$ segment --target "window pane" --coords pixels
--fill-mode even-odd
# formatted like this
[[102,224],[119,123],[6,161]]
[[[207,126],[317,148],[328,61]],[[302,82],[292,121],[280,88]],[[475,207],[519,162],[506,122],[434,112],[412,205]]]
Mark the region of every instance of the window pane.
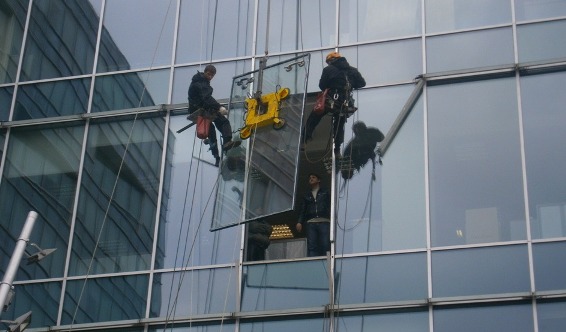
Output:
[[152,298],[150,316],[153,317],[166,317],[170,319],[173,317],[198,315],[216,313],[225,313],[234,312],[236,303],[235,294],[237,282],[236,274],[237,270],[234,266],[233,268],[191,271],[163,274],[155,274],[153,282]]
[[20,56],[23,37],[23,33],[26,17],[28,6],[29,8],[28,0],[23,0],[19,1],[3,1],[0,10],[0,35],[0,84],[7,83],[15,82],[17,68]]
[[566,302],[559,300],[550,300],[552,301],[537,302],[537,308],[538,330],[540,332],[561,332],[566,324]]
[[340,43],[351,43],[370,40],[392,38],[416,35],[421,33],[421,1],[415,0],[348,0],[344,1],[340,1]]
[[150,263],[156,214],[160,168],[162,153],[164,119],[155,117],[132,121],[94,122],[90,125],[84,166],[76,225],[71,256],[70,271],[72,275],[119,272],[149,269]]
[[462,33],[431,37],[427,37],[427,72],[430,73],[502,65],[514,63],[513,35],[511,27],[487,30]]
[[466,0],[427,0],[426,7],[426,32],[431,33],[473,28],[484,26],[508,23],[511,23],[511,3],[508,1],[476,0],[472,1]]
[[526,232],[519,138],[519,122],[517,109],[515,79],[506,78],[436,86],[429,86],[428,93],[430,204],[432,246],[438,246],[506,241],[526,239]]
[[[149,326],[147,331],[150,332],[229,332],[235,330],[234,324],[225,320],[221,320],[220,322],[204,322],[191,321],[190,323],[174,324],[173,326],[172,322],[168,322],[164,327],[159,327]],[[139,332],[143,332],[143,329]],[[129,332],[128,330],[123,332]]]
[[535,1],[531,0],[515,0],[515,5],[516,19],[519,21],[540,19],[547,18],[566,16],[566,1],[562,0],[539,0]]
[[350,304],[384,302],[412,300],[422,300],[427,298],[427,268],[426,253],[386,255],[381,256],[353,258],[338,260],[336,266],[338,276],[336,282],[337,287],[336,302],[342,304]]
[[12,87],[6,87],[4,88],[0,88],[0,121],[8,121],[9,119],[10,111],[11,107],[14,88]]
[[462,332],[475,332],[479,331],[486,332],[499,332],[503,331],[526,332],[530,332],[534,331],[534,326],[532,308],[530,304],[507,304],[498,306],[483,306],[441,307],[434,310],[433,315],[435,332],[451,332],[455,331]]
[[[33,2],[29,30],[22,67],[21,80],[32,80],[70,76],[92,73],[99,17],[99,11],[94,7],[99,7],[100,1],[79,0],[75,1],[43,0]],[[91,5],[91,1],[96,5]]]
[[[29,211],[35,210],[39,215],[30,238],[31,243],[35,243],[43,249],[57,248],[56,252],[42,260],[40,265],[21,265],[16,280],[62,277],[65,264],[65,259],[69,238],[69,233],[76,189],[83,131],[83,126],[69,126],[67,127],[31,127],[12,128],[0,190],[0,212],[6,218],[2,218],[2,233],[0,241],[4,257],[11,257],[14,246],[14,241],[18,238]],[[30,253],[37,248],[29,247]],[[8,264],[7,259],[3,263]]]
[[176,2],[168,0],[108,0],[106,3],[97,72],[103,72],[152,67],[170,64],[172,51],[174,22],[176,14]]
[[92,109],[91,112],[99,112],[113,110],[135,108],[162,104],[166,104],[167,100],[169,83],[170,70],[159,70],[155,71],[149,71],[97,77],[95,83]]
[[254,332],[258,331],[281,332],[286,332],[290,331],[297,332],[302,332],[325,331],[328,327],[328,318],[324,317],[317,318],[307,318],[290,320],[292,319],[269,320],[263,321],[241,322],[239,329],[240,332]]
[[42,283],[14,285],[16,294],[13,298],[12,302],[7,311],[3,313],[4,318],[12,320],[26,313],[31,310],[33,313],[30,328],[38,327],[55,326],[57,322],[57,317],[61,293],[61,283],[57,282]]
[[521,292],[528,292],[530,288],[527,246],[505,246],[501,247],[493,247],[440,251],[432,252],[432,277],[433,297],[440,297],[495,294]]
[[244,275],[242,297],[242,311],[252,311],[286,309],[305,307],[321,307],[329,304],[329,297],[328,268],[326,260],[318,260],[314,261],[301,261],[271,264],[252,265],[244,267]]
[[566,162],[566,151],[563,144],[566,140],[566,132],[563,127],[566,122],[566,113],[563,106],[566,102],[566,97],[563,92],[563,87],[566,83],[566,72],[541,75],[522,77],[521,82],[522,103],[527,177],[532,238],[549,238],[566,236],[566,174],[566,170],[563,166]]
[[555,243],[541,243],[533,245],[533,259],[536,287],[536,291],[544,291],[561,290],[566,289],[566,267],[562,263],[566,257],[566,243],[562,242]]
[[523,25],[517,27],[517,41],[519,60],[521,62],[537,61],[559,59],[566,57],[566,20],[560,21],[548,22],[535,24]]
[[338,327],[336,330],[368,332],[387,332],[392,331],[415,332],[429,332],[429,326],[428,312],[424,310],[383,310],[373,314],[355,315],[341,314],[336,318]]
[[254,20],[254,0],[189,1],[183,0],[181,4],[175,63],[182,63],[199,62],[207,60],[243,56],[251,54],[252,42],[252,35]]
[[76,280],[72,280],[67,282],[62,315],[62,325],[67,325],[107,321],[134,319],[144,318],[147,299],[148,283],[148,275],[136,275],[131,276]]
[[90,79],[79,79],[77,80],[61,81],[27,85],[21,85],[18,91],[14,113],[13,120],[33,119],[87,113],[88,96],[90,88]]

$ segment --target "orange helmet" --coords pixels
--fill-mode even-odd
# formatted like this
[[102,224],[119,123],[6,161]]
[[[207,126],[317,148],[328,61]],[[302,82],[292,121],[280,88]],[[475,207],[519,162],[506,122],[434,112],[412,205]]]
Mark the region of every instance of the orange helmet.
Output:
[[330,52],[326,57],[326,62],[328,63],[336,59],[341,57],[340,53],[333,51],[334,52]]

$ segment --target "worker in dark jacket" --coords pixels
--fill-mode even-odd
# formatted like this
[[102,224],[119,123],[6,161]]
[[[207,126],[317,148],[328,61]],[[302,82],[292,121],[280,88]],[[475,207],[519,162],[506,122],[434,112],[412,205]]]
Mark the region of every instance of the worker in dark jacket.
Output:
[[319,83],[319,87],[322,91],[329,89],[327,96],[327,103],[323,114],[317,114],[311,111],[306,124],[304,142],[306,143],[312,139],[312,135],[314,130],[324,115],[330,113],[332,114],[334,142],[334,151],[336,156],[340,157],[340,147],[344,140],[344,126],[347,118],[356,111],[352,94],[352,90],[363,88],[366,84],[365,80],[360,73],[357,68],[350,66],[346,58],[341,56],[338,52],[332,52],[327,55],[326,60],[327,65],[323,70]]
[[311,173],[308,180],[311,188],[303,197],[303,203],[298,222],[295,229],[300,232],[306,227],[307,245],[307,254],[309,257],[316,256],[325,256],[330,249],[330,225],[331,197],[330,193],[327,189],[320,186],[320,178],[317,174]]
[[266,250],[270,244],[270,238],[273,228],[265,219],[258,219],[260,220],[251,221],[248,225],[248,229],[249,231],[248,236],[247,261],[254,261],[265,260],[266,255]]
[[[200,110],[204,116],[208,116],[212,118],[213,122],[221,133],[223,138],[223,150],[226,151],[233,147],[239,145],[240,141],[232,141],[232,130],[229,121],[224,115],[228,115],[226,109],[219,104],[216,99],[212,97],[213,89],[210,84],[210,82],[216,74],[216,68],[212,65],[207,65],[202,73],[198,72],[193,76],[188,90],[189,112],[189,119],[193,113]],[[208,137],[211,151],[216,160],[216,164],[218,167],[219,159],[216,134],[214,127],[211,123]],[[196,120],[196,118],[191,120]]]

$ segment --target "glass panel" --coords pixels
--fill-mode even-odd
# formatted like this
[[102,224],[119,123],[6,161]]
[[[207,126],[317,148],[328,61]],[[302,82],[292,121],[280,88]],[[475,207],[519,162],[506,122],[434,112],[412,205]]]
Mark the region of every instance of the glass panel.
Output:
[[368,85],[379,84],[387,84],[407,81],[411,82],[414,78],[423,73],[422,62],[422,51],[420,39],[412,39],[408,40],[398,41],[362,46],[355,48],[341,49],[342,54],[347,58],[351,65],[357,66],[364,77]]
[[[11,257],[14,247],[14,242],[20,234],[29,211],[35,210],[39,215],[30,238],[30,243],[35,243],[42,249],[58,248],[56,252],[42,260],[40,264],[22,265],[18,270],[16,280],[49,278],[62,276],[64,267],[75,195],[84,127],[71,125],[66,127],[28,127],[12,128],[0,190],[0,212],[3,216],[0,241],[4,257]],[[40,250],[33,247],[27,247],[30,253]],[[4,260],[2,265],[7,264],[8,260]]]
[[220,0],[218,1],[181,1],[181,5],[175,63],[197,62],[214,59],[244,56],[252,53],[252,35],[254,20],[254,0]]
[[428,73],[494,66],[514,63],[513,34],[511,28],[494,29],[430,37],[427,38],[426,46],[427,56],[427,71]]
[[388,255],[381,256],[341,259],[336,262],[337,280],[336,302],[342,304],[350,304],[384,302],[411,300],[422,300],[428,298],[427,267],[426,253],[418,253],[416,254]]
[[515,79],[506,78],[428,87],[429,165],[430,189],[431,237],[433,246],[439,246],[518,240],[526,239],[526,231],[520,149],[519,128]]
[[27,85],[21,85],[18,91],[14,113],[13,120],[18,120],[33,119],[87,113],[87,106],[90,87],[90,79],[79,79],[77,80],[61,81]]
[[[293,206],[299,149],[299,141],[306,83],[306,74],[309,64],[309,54],[275,64],[266,68],[261,76],[255,72],[234,78],[230,107],[229,119],[233,129],[241,128],[239,137],[250,140],[245,141],[251,148],[249,159],[245,159],[247,147],[245,145],[229,150],[221,164],[221,176],[218,186],[212,229],[216,229],[237,224],[242,218],[242,197],[246,196],[246,206],[247,212],[244,219],[249,220],[260,217],[291,210]],[[255,94],[262,79],[260,103],[254,98],[247,98]],[[245,168],[249,168],[249,176],[244,187]]]
[[352,43],[362,41],[400,37],[415,35],[421,33],[421,0],[363,0],[359,1],[355,0],[347,0],[345,1],[340,1],[340,43]]
[[7,87],[3,88],[0,88],[0,121],[8,121],[9,119],[10,111],[12,103],[12,100],[14,88],[12,87]]
[[521,62],[538,61],[545,60],[560,59],[566,57],[566,20],[517,26],[517,41],[519,60]]
[[107,273],[149,269],[152,251],[157,204],[158,190],[165,119],[157,117],[143,119],[138,117],[135,121],[125,120],[110,122],[92,121],[89,131],[76,225],[70,264],[70,275]]
[[29,311],[32,311],[32,319],[29,328],[51,326],[55,326],[57,322],[57,317],[61,293],[61,282],[52,282],[50,283],[40,283],[15,285],[15,290],[16,294],[13,298],[12,302],[7,311],[2,314],[3,318],[12,320],[23,315]]
[[530,282],[527,246],[503,246],[501,247],[487,247],[483,248],[436,251],[432,253],[432,277],[433,297],[440,297],[478,295],[523,292],[530,292]]
[[106,0],[103,27],[101,38],[97,72],[103,72],[152,67],[170,64],[172,52],[174,23],[176,12],[176,2],[168,0]]
[[215,193],[215,187],[218,176],[218,169],[206,163],[202,163],[195,157],[191,158],[198,150],[203,158],[210,158],[204,147],[194,146],[199,141],[191,130],[175,133],[187,124],[185,114],[171,117],[166,160],[162,205],[156,256],[156,268],[164,268],[207,265],[233,262],[238,253],[241,240],[241,227],[226,229],[221,232],[208,232],[207,227],[212,217],[212,203],[211,198]]
[[515,0],[515,13],[517,21],[531,20],[547,18],[566,16],[566,1],[562,0]]
[[94,56],[99,20],[99,9],[101,0],[79,0],[75,1],[44,0],[40,1],[34,1],[29,24],[29,30],[24,55],[20,80],[34,80],[86,74],[92,73],[94,61]]
[[429,332],[429,326],[428,312],[424,310],[383,310],[373,314],[356,315],[342,314],[337,318],[337,331],[341,331],[380,332],[398,331],[409,332]]
[[62,325],[68,325],[106,321],[111,321],[143,318],[145,314],[148,285],[148,275],[135,275],[128,276],[79,280],[72,280],[67,282],[63,307],[61,322]]
[[566,236],[566,173],[566,169],[562,166],[566,164],[566,152],[563,147],[566,137],[564,126],[566,122],[566,113],[563,106],[566,102],[562,87],[566,84],[566,73],[560,72],[542,75],[521,77],[521,86],[525,149],[531,230],[533,238],[549,238]]
[[327,305],[329,301],[328,267],[326,260],[317,260],[313,261],[299,261],[283,263],[244,266],[242,298],[242,311],[252,311],[286,309],[305,307],[315,307]]
[[260,321],[258,320],[250,322],[249,321],[240,323],[239,332],[246,332],[267,331],[271,332],[286,332],[290,331],[297,332],[302,332],[325,331],[328,329],[328,318],[323,317],[313,318],[307,318],[297,319],[295,315],[294,320],[286,319]]
[[163,327],[155,327],[151,326],[148,328],[148,332],[228,332],[236,330],[234,324],[225,320],[221,320],[220,322],[194,322],[179,324],[174,325],[170,322]]
[[191,271],[163,274],[155,274],[153,282],[152,297],[150,317],[164,317],[171,319],[181,316],[183,317],[197,315],[216,313],[229,313],[235,311],[236,300],[235,296],[237,281],[237,268],[225,268],[219,269]]
[[555,243],[542,243],[533,245],[533,259],[535,283],[536,291],[542,291],[561,290],[566,289],[566,267],[562,263],[566,257],[566,243],[562,242]]
[[17,69],[20,57],[23,34],[27,11],[29,5],[28,0],[22,0],[18,1],[2,1],[0,8],[0,32],[0,84],[15,82]]
[[473,28],[492,25],[511,23],[511,5],[510,1],[476,0],[472,1],[464,0],[427,0],[426,7],[426,33],[432,33]]
[[538,328],[538,332],[559,332],[563,330],[566,325],[566,303],[562,300],[552,300],[550,301],[539,301],[536,306],[537,310]]
[[95,81],[94,93],[91,112],[99,112],[113,110],[134,108],[158,105],[167,103],[170,70],[157,70],[155,71],[149,71],[97,77]]

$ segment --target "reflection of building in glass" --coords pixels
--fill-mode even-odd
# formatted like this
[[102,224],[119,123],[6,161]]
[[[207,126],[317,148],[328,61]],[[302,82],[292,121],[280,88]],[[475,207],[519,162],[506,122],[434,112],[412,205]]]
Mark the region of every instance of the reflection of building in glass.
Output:
[[[290,331],[371,331],[379,329],[398,331],[560,331],[566,323],[566,272],[563,267],[566,249],[566,196],[564,87],[566,83],[562,37],[566,28],[566,7],[562,1],[462,1],[452,0],[271,2],[271,14],[263,1],[244,0],[212,2],[135,0],[5,0],[0,2],[0,115],[2,162],[0,169],[0,273],[4,273],[25,217],[31,209],[40,215],[29,242],[58,250],[37,265],[21,265],[15,281],[16,297],[2,319],[10,319],[32,310],[32,328],[59,330],[158,331]],[[346,184],[338,177],[335,183],[335,219],[330,257],[305,258],[306,234],[295,227],[308,172],[321,173],[325,186],[332,187],[328,155],[330,125],[324,119],[303,151],[299,149],[302,97],[306,92],[306,115],[311,109],[327,52],[337,50],[364,75],[368,85],[354,94],[358,111],[348,120],[345,141],[352,137],[351,125],[357,119],[388,134],[381,147],[383,165],[361,167]],[[265,48],[269,49],[269,66],[308,53],[309,65],[274,68],[264,76],[264,94],[283,86],[293,91],[282,107],[295,113],[281,132],[266,129],[226,156],[220,170],[205,162],[209,148],[194,138],[194,128],[177,133],[187,124],[185,105],[190,75],[212,62],[219,68],[213,84],[216,99],[234,102],[230,115],[234,130],[241,127],[244,99],[254,92],[253,84],[243,88],[231,79],[255,71]],[[264,261],[245,262],[248,231],[241,218],[264,216],[275,228]],[[214,213],[225,213],[230,223],[211,225]]]

